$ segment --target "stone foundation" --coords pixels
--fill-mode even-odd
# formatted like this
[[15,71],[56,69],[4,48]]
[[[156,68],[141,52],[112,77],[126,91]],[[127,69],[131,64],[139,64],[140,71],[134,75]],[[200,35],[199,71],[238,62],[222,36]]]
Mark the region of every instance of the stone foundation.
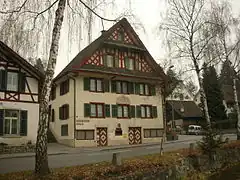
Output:
[[27,145],[14,146],[10,145],[0,145],[0,154],[5,154],[20,153],[35,152],[35,145],[31,144],[27,144]]

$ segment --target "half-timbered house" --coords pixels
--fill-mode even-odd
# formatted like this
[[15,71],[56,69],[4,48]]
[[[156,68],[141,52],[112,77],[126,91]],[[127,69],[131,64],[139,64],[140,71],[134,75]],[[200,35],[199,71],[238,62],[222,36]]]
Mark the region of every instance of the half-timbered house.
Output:
[[58,142],[64,144],[75,147],[84,146],[101,146],[125,144],[137,144],[151,142],[159,142],[163,135],[164,124],[163,117],[163,96],[166,80],[166,76],[161,67],[157,64],[126,19],[124,18],[114,25],[107,31],[102,31],[102,35],[79,53],[59,74],[54,80],[51,95],[51,100],[49,108],[51,113],[50,124],[50,128]]
[[39,119],[39,88],[40,82],[43,77],[43,75],[24,59],[21,57],[4,43],[0,41],[0,143],[12,144],[16,145],[26,143],[30,141],[33,143],[36,141],[38,121]]

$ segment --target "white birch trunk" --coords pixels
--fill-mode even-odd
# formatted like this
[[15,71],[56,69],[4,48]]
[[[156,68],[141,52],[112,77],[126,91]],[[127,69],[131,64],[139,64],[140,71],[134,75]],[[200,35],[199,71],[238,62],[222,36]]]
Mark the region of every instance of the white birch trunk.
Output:
[[56,67],[56,61],[58,54],[60,36],[60,32],[62,27],[62,22],[63,22],[66,0],[59,0],[58,7],[55,14],[55,20],[52,33],[52,40],[51,44],[49,57],[48,64],[40,96],[40,117],[38,126],[38,130],[36,146],[35,167],[35,173],[39,175],[43,175],[49,173],[48,161],[47,148],[47,142],[48,120],[48,106],[51,87],[52,80],[54,75],[55,65]]
[[234,77],[233,82],[234,97],[235,104],[235,108],[237,113],[237,139],[240,140],[240,113],[238,100],[237,91],[236,84],[236,80]]

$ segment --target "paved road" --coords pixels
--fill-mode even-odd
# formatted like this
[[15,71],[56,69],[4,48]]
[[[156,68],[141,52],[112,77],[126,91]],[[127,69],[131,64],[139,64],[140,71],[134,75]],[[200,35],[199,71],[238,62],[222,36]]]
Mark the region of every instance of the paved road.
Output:
[[[120,152],[123,158],[127,158],[144,155],[158,153],[160,148],[160,145],[149,146],[132,148],[126,148],[117,150],[97,151],[91,151],[79,153],[73,153],[58,155],[53,155],[49,156],[49,165],[51,168],[55,168],[86,164],[91,163],[95,163],[103,161],[111,161],[112,153],[116,152]],[[19,158],[0,159],[0,173],[5,173],[26,170],[33,170],[34,168],[35,161],[34,157],[17,157]],[[177,149],[184,148],[188,147],[190,143],[195,142],[201,138],[200,136],[182,136],[182,140],[175,142],[168,142],[163,145],[164,151],[176,150]],[[227,135],[231,140],[235,140],[237,135]]]

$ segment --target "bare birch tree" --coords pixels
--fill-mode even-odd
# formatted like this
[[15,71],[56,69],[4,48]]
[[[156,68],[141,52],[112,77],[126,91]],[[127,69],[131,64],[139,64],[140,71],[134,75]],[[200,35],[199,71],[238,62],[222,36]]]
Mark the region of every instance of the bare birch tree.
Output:
[[212,51],[213,54],[215,52],[218,56],[219,61],[224,62],[224,61],[231,62],[231,65],[233,69],[232,80],[233,91],[235,104],[235,109],[237,113],[237,121],[238,119],[237,127],[237,131],[238,139],[240,139],[240,116],[239,103],[239,99],[237,91],[237,81],[239,77],[240,59],[239,55],[240,47],[240,37],[239,35],[240,31],[239,27],[240,23],[239,19],[233,17],[231,11],[231,6],[229,2],[224,0],[223,1],[217,2],[212,2],[211,7],[211,22],[215,25],[217,32],[215,31],[211,33],[217,33],[217,34]]
[[166,22],[162,23],[160,29],[168,31],[168,38],[175,53],[174,58],[181,57],[182,61],[190,60],[191,63],[197,75],[198,80],[199,84],[201,99],[204,109],[204,115],[209,129],[211,125],[208,109],[206,97],[203,87],[201,72],[201,68],[205,50],[214,37],[208,31],[211,25],[205,18],[206,18],[204,14],[205,12],[204,6],[207,2],[204,0],[168,0],[168,11],[166,15]]

